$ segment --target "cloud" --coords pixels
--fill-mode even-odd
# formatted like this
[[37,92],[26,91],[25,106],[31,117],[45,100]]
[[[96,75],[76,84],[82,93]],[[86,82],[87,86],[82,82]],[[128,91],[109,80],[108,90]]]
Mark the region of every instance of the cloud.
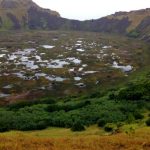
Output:
[[58,11],[61,15],[63,17],[73,19],[80,19],[80,20],[100,18],[100,17],[108,15],[113,13],[117,11],[127,11],[141,9],[150,7],[150,0],[32,0],[41,6],[45,8],[50,8],[50,9]]

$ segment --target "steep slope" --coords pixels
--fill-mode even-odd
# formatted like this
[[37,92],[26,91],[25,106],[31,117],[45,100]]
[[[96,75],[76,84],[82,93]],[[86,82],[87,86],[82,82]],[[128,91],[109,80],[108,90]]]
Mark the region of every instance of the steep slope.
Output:
[[148,9],[136,10],[138,11],[123,12],[117,12],[114,14],[107,17],[109,19],[115,19],[122,20],[124,18],[128,18],[129,22],[131,22],[127,29],[128,33],[129,32],[133,30],[140,25],[141,22],[148,16],[150,16],[150,9],[146,8]]
[[116,13],[99,19],[93,20],[81,21],[75,20],[71,20],[60,17],[59,13],[48,9],[44,9],[40,7],[31,0],[0,0],[0,29],[2,30],[19,29],[37,29],[58,30],[74,30],[81,31],[79,30],[85,31],[104,32],[122,34],[126,35],[127,34],[130,36],[135,37],[139,37],[143,39],[149,40],[150,38],[149,33],[150,35],[150,9],[145,9],[127,12],[116,12]]
[[145,9],[139,10],[127,12],[117,12],[114,14],[107,16],[106,17],[95,20],[87,21],[88,25],[89,23],[89,29],[87,30],[100,31],[111,33],[115,33],[128,34],[128,32],[130,36],[139,36],[145,34],[143,35],[150,33],[149,31],[150,27],[150,9]]
[[118,12],[112,15],[105,17],[110,20],[115,19],[119,20],[121,23],[121,20],[126,18],[130,24],[127,26],[126,31],[127,34],[132,37],[138,37],[144,40],[149,41],[150,41],[150,9],[149,8],[145,9],[139,10],[127,12]]
[[[39,13],[36,15],[42,14],[42,16],[55,17],[60,17],[59,13],[47,9],[43,9],[37,5],[31,0],[0,0],[0,27],[3,29],[16,29],[27,28],[32,25],[34,15],[32,14],[33,10],[36,14],[37,11]],[[45,21],[39,16],[38,21],[39,22]],[[44,27],[44,24],[43,25]]]

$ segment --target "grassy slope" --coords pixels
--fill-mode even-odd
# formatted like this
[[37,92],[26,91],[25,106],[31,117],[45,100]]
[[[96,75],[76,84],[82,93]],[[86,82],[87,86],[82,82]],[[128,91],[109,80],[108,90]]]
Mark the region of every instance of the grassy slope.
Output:
[[[135,149],[138,150],[142,149],[147,150],[150,148],[150,128],[146,127],[141,128],[136,130],[136,131],[129,134],[127,133],[122,133],[106,136],[102,136],[98,135],[100,131],[101,132],[98,128],[94,127],[91,127],[86,131],[79,133],[72,133],[69,131],[65,129],[50,129],[41,131],[37,131],[29,133],[17,132],[19,133],[13,132],[6,133],[0,135],[0,149],[3,150],[11,149],[12,150],[27,150],[25,149],[32,150],[74,150],[72,149],[79,150],[108,150],[106,149],[113,150],[123,149],[127,150],[129,149],[131,150]],[[58,136],[57,138],[53,138],[51,137],[55,137]],[[91,136],[88,135],[91,134]]]
[[129,19],[130,22],[131,20],[131,25],[129,26],[127,30],[128,32],[136,28],[146,16],[149,16],[150,12],[149,10],[145,11],[147,10],[143,11],[145,10],[140,10],[138,11],[132,11],[126,14],[120,15],[117,16],[113,15],[108,16],[108,18],[113,19],[111,18],[120,19],[118,20],[128,17]]
[[[40,150],[71,150],[75,149],[78,150],[82,149],[87,150],[99,150],[103,149],[107,150],[107,149],[111,150],[126,149],[142,149],[147,150],[145,149],[150,149],[150,128],[145,126],[144,124],[131,124],[129,125],[125,125],[120,129],[125,132],[123,132],[116,134],[112,135],[108,135],[102,130],[94,126],[89,127],[86,131],[80,132],[71,132],[70,129],[56,128],[49,128],[45,130],[38,131],[24,132],[13,131],[0,134],[0,150],[10,149],[13,150],[20,150],[24,149],[35,150],[39,149]],[[133,79],[137,76],[141,76],[142,79],[143,74],[149,70],[149,65],[145,68],[141,69],[141,71],[136,72],[129,76],[129,79]],[[119,87],[120,87],[125,83],[120,83]],[[108,136],[103,136],[106,135]]]

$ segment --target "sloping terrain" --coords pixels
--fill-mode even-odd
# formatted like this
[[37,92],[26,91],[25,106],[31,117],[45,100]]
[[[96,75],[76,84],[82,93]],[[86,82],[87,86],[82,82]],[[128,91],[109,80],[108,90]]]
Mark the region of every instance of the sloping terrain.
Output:
[[0,135],[0,149],[5,150],[11,149],[12,150],[27,150],[25,149],[31,150],[35,150],[39,149],[46,150],[93,150],[120,150],[118,149],[125,150],[132,150],[136,149],[136,150],[140,149],[145,150],[149,150],[150,148],[150,135],[149,137],[150,132],[149,128],[144,128],[142,129],[138,129],[135,133],[127,134],[123,133],[114,135],[104,136],[95,135],[93,136],[82,136],[63,138],[55,138],[53,139],[49,137],[43,137],[45,136],[39,137],[37,133],[37,136],[24,135],[23,133],[19,133],[16,135],[11,135],[3,134],[5,135]]
[[1,32],[0,45],[0,99],[6,98],[6,102],[27,99],[36,99],[36,97],[50,96],[54,96],[76,95],[91,92],[98,88],[108,87],[106,85],[112,85],[120,80],[125,80],[129,77],[127,76],[144,67],[149,65],[149,56],[148,45],[145,43],[138,40],[122,37],[96,33],[82,32],[36,32],[34,33],[25,32],[27,33],[18,32],[20,33],[12,32],[13,33]]
[[148,42],[150,41],[150,9],[139,10],[128,12],[120,12],[95,20],[80,21],[63,18],[57,12],[39,7],[31,0],[0,0],[0,101],[0,150],[93,150],[150,150],[150,83],[150,46]]
[[[55,18],[60,17],[59,13],[46,9],[44,9],[40,7],[30,0],[0,0],[0,14],[1,30],[19,29],[23,29],[34,28],[34,23],[37,23],[37,21],[39,22],[37,25],[38,28],[38,24],[40,24],[40,22],[41,21],[42,21],[42,25],[41,28],[45,26],[43,25],[47,22],[44,22],[44,19],[40,21],[40,16],[41,14],[41,19],[43,18],[48,18],[46,19],[49,20],[49,18]],[[38,18],[33,14],[35,14],[35,12],[38,17]]]
[[46,9],[44,9],[35,4],[32,0],[1,0],[0,3],[0,29],[3,30],[14,30],[23,29],[34,29],[39,30],[37,29],[52,30],[65,30],[86,31],[90,31],[101,32],[114,33],[126,35],[126,34],[130,33],[129,36],[135,37],[139,37],[146,40],[149,38],[149,23],[150,9],[146,9],[133,11],[129,12],[118,12],[114,14],[98,19],[94,20],[81,21],[75,20],[71,20],[60,17],[60,13]]

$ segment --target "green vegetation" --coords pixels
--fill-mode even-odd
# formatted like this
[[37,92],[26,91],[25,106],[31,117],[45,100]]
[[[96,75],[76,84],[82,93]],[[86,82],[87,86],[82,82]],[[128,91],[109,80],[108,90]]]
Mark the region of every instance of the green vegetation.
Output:
[[73,125],[71,129],[73,131],[84,131],[85,129],[84,125],[80,122],[82,121],[76,121]]
[[[104,127],[104,130],[111,132],[117,129],[118,124],[124,123],[128,124],[129,123],[133,123],[138,121],[144,119],[144,112],[149,112],[150,104],[150,95],[149,91],[150,89],[150,85],[149,76],[147,75],[142,78],[131,81],[125,85],[120,87],[121,88],[107,90],[104,94],[101,95],[93,94],[89,96],[75,97],[68,97],[61,99],[54,100],[46,98],[43,100],[32,102],[33,103],[24,102],[13,104],[0,108],[0,131],[2,132],[12,130],[37,130],[44,129],[50,126],[56,127],[60,127],[71,128],[72,131],[80,131],[85,130],[85,126],[89,126],[98,123],[98,127]],[[150,121],[147,119],[146,123],[149,127]]]
[[129,32],[128,35],[128,36],[133,38],[137,38],[141,35],[140,34],[138,31],[134,30],[133,30]]
[[149,126],[150,126],[150,118],[146,121],[146,125]]
[[112,132],[116,130],[117,130],[117,126],[115,124],[109,123],[105,125],[104,130],[107,132]]

